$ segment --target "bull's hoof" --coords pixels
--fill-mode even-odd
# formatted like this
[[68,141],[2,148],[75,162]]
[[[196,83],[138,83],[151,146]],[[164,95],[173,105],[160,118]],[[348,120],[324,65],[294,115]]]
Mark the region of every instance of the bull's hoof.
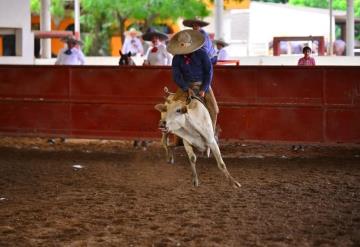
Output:
[[233,182],[232,180],[232,186],[237,189],[240,188],[241,188],[241,184],[238,182],[234,180]]
[[168,159],[167,162],[167,163],[172,164],[174,164],[174,158],[172,157]]
[[194,187],[198,187],[199,185],[199,180],[197,178],[193,178],[192,181]]

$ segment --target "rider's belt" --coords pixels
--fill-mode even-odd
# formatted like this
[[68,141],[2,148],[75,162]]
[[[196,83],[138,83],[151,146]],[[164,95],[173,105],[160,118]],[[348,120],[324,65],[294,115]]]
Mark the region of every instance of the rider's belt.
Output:
[[191,82],[190,84],[190,88],[200,88],[202,84],[202,82]]

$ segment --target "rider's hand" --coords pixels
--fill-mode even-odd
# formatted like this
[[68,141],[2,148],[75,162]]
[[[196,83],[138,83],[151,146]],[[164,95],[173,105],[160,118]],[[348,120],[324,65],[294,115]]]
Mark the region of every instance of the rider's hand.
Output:
[[204,97],[205,95],[205,91],[201,90],[199,93],[200,98],[201,97]]

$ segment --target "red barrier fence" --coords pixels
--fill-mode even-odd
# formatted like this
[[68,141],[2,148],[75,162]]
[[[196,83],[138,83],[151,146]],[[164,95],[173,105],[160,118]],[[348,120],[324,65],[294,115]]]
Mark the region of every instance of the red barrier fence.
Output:
[[[160,114],[152,108],[155,104],[163,101],[163,87],[167,86],[174,91],[175,87],[172,81],[170,67],[135,66],[125,67],[103,66],[30,66],[0,65],[0,135],[43,136],[53,136],[120,139],[127,138],[159,138],[160,134],[157,127]],[[215,66],[213,87],[220,106],[219,123],[222,129],[221,138],[225,139],[272,142],[279,141],[326,143],[360,143],[360,67],[330,67],[318,66],[314,67],[266,66]]]

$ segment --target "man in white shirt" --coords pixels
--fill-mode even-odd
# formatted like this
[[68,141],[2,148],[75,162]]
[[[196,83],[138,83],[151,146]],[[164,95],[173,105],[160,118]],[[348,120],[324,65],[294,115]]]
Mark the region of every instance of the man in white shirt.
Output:
[[85,62],[85,57],[80,48],[75,47],[83,44],[82,43],[81,41],[72,36],[69,36],[62,40],[67,43],[67,47],[61,49],[58,55],[57,59],[55,63],[57,65],[83,65]]
[[131,51],[131,55],[134,56],[138,55],[142,56],[144,52],[142,43],[138,36],[140,36],[142,33],[138,31],[134,28],[129,29],[131,30],[125,32],[125,38],[124,43],[121,50],[123,54],[127,54]]
[[220,38],[221,39],[215,40],[214,41],[214,42],[216,46],[218,51],[217,55],[217,59],[218,61],[225,60],[229,60],[229,55],[226,49],[225,49],[229,44],[224,41],[224,40]]
[[158,31],[152,28],[149,28],[147,32],[143,35],[142,36],[143,40],[147,41],[151,41],[151,45],[148,50],[145,56],[144,65],[171,65],[172,60],[172,56],[171,54],[167,52],[166,47],[164,43],[168,38],[167,34]]

